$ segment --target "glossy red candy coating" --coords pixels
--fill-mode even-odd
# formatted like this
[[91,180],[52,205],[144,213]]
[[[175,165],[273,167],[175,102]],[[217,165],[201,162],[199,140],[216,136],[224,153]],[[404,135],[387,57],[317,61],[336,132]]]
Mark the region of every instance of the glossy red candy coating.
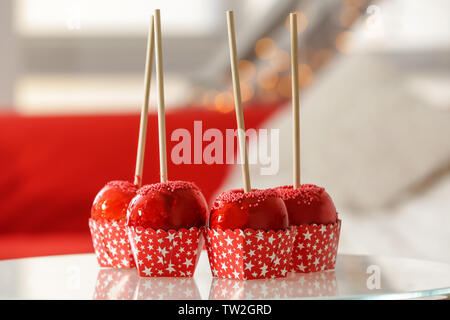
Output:
[[337,220],[337,213],[333,201],[325,189],[311,184],[305,184],[295,189],[291,186],[284,186],[276,188],[285,203],[289,216],[290,225],[311,224],[324,224],[335,223]]
[[106,184],[95,197],[91,211],[91,216],[93,219],[97,219],[118,220],[126,218],[128,205],[131,200],[136,194],[138,187],[130,182],[126,181],[111,181]]
[[225,191],[218,196],[214,203],[210,217],[210,227],[224,229],[244,229],[248,228],[256,230],[280,230],[285,229],[289,226],[287,210],[282,200],[275,190],[259,190],[255,189],[246,193],[241,189]]
[[205,199],[199,188],[193,183],[182,181],[168,181],[170,182],[159,183],[143,186],[131,201],[128,210],[128,226],[151,228],[155,230],[160,229],[167,231],[171,229],[176,230],[183,228],[188,229],[192,227],[200,227],[205,226],[208,219],[208,207]]

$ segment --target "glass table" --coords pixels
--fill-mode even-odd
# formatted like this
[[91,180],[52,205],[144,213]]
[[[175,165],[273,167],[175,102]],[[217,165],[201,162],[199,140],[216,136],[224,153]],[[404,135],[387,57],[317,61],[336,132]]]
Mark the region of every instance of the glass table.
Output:
[[290,274],[284,279],[256,280],[243,281],[212,278],[206,252],[202,252],[194,278],[140,278],[135,270],[119,269],[100,269],[93,254],[83,254],[40,257],[0,261],[0,299],[306,299],[311,298],[346,299],[404,299],[430,297],[445,298],[450,292],[450,264],[402,258],[395,258],[361,255],[338,255],[336,270],[307,274]]

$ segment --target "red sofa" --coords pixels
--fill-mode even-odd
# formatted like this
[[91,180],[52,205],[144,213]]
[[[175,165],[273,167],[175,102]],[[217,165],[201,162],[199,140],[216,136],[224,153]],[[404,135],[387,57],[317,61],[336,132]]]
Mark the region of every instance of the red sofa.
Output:
[[[88,226],[91,204],[96,194],[107,181],[119,179],[133,180],[139,123],[139,115],[23,116],[11,114],[1,114],[0,122],[0,259],[45,255],[93,252]],[[218,128],[224,133],[226,128],[235,128],[235,112],[224,113],[193,107],[185,107],[167,113],[168,163],[169,179],[193,181],[201,188],[209,203],[217,193],[228,172],[229,165],[208,165],[204,164],[176,165],[170,161],[170,151],[177,142],[170,142],[170,133],[177,128],[186,128],[192,133],[194,120],[203,120],[203,131],[209,128]],[[157,116],[151,113],[149,120],[143,183],[152,183],[159,181],[159,169],[157,139]],[[254,104],[245,107],[245,117],[247,128],[256,128],[278,108],[279,104],[266,105]]]

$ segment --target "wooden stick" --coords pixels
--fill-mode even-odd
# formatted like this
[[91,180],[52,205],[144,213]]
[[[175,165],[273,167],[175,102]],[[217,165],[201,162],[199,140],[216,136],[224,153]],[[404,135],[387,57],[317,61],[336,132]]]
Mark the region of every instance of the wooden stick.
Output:
[[290,13],[290,31],[291,53],[291,62],[292,84],[292,106],[293,128],[293,149],[294,153],[293,158],[293,187],[297,189],[300,185],[300,121],[299,90],[298,57],[297,24],[297,13]]
[[160,168],[160,181],[165,182],[168,180],[167,171],[166,137],[165,122],[165,107],[164,94],[163,71],[162,45],[161,40],[161,33],[160,10],[156,9],[154,14],[155,20],[155,36],[156,58],[156,70],[158,93],[158,118],[159,140]]
[[142,183],[143,166],[145,149],[146,138],[148,117],[148,113],[150,90],[151,79],[154,49],[154,18],[152,14],[150,21],[147,44],[146,60],[145,73],[145,81],[144,79],[145,87],[144,102],[142,106],[141,113],[138,146],[136,164],[134,182],[138,187],[141,187]]
[[241,164],[244,186],[244,192],[250,192],[251,188],[249,172],[248,155],[246,143],[245,128],[242,105],[239,76],[236,48],[235,32],[233,11],[227,11],[228,34],[231,66],[233,84],[234,98],[239,140],[241,160],[242,166]]

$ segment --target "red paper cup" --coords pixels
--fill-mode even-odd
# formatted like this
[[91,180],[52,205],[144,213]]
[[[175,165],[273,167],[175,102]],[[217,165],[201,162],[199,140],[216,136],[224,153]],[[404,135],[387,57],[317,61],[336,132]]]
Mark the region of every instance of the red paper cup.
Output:
[[97,258],[98,263],[101,267],[124,268],[134,268],[135,266],[126,227],[126,220],[113,221],[89,219],[89,223],[93,244]]
[[289,265],[295,233],[295,229],[280,230],[279,232],[248,229],[244,230],[229,230],[213,229],[207,228],[205,232],[208,256],[212,273],[214,277],[243,280],[285,277],[289,269]]
[[132,250],[136,263],[139,275],[143,277],[192,277],[194,273],[204,241],[203,236],[202,228],[193,227],[189,229],[172,230],[166,231],[161,229],[155,230],[151,228],[133,227],[127,227]]
[[334,269],[336,261],[341,224],[341,220],[339,220],[333,224],[305,224],[294,226],[296,233],[290,265],[292,272],[308,273]]
[[165,299],[174,300],[199,300],[201,297],[197,286],[193,278],[140,278],[136,294],[136,300],[161,300]]
[[94,300],[129,300],[134,298],[135,293],[139,278],[135,270],[129,269],[102,269],[98,272],[94,295]]

